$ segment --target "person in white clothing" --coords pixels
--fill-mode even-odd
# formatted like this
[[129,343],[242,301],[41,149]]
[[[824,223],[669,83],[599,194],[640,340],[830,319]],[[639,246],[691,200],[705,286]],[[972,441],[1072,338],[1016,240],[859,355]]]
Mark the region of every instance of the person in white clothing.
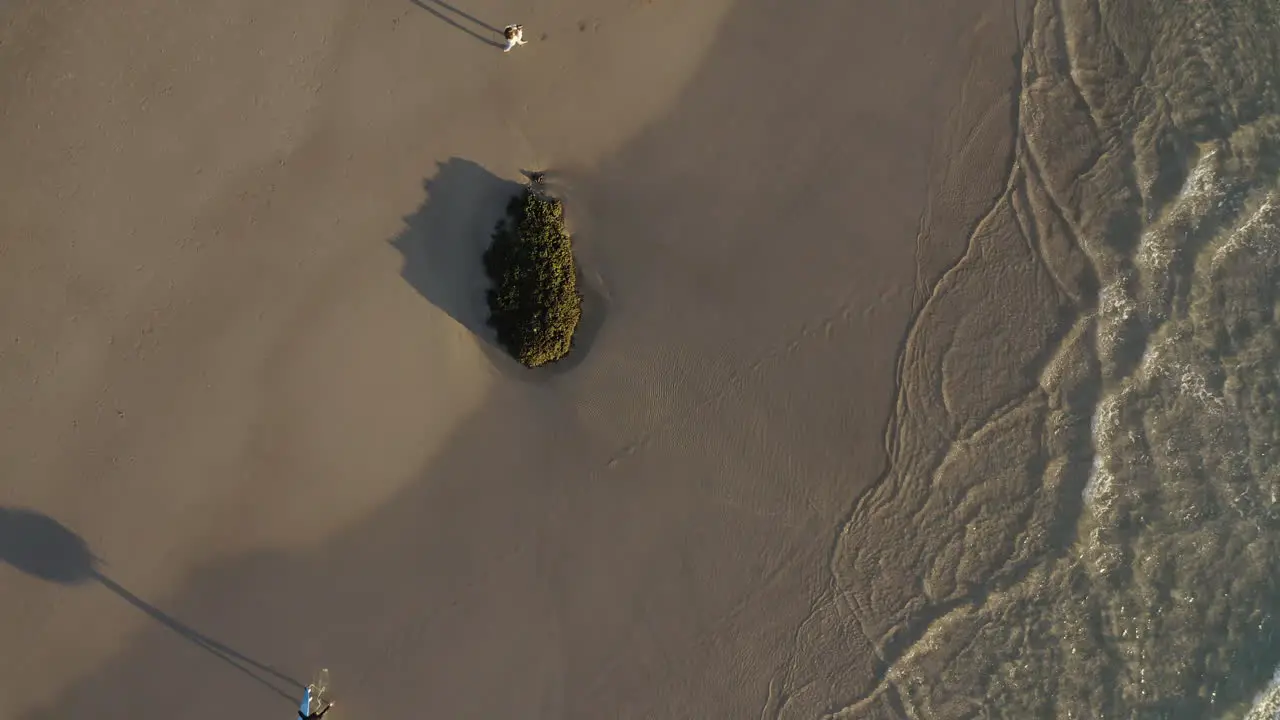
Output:
[[508,52],[516,46],[526,44],[526,41],[523,40],[523,26],[518,24],[507,26],[504,30],[504,35],[506,42],[503,52]]

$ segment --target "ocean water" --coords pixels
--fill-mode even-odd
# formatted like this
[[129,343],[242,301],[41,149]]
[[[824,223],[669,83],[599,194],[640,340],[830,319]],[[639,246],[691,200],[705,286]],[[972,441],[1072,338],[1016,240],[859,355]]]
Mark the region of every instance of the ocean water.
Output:
[[898,402],[886,439],[892,469],[855,507],[832,555],[833,593],[798,633],[794,661],[778,695],[774,717],[1075,718],[1279,718],[1280,706],[1280,317],[1280,3],[1275,0],[1042,0],[1034,4],[1023,54],[1015,154],[1006,191],[973,233],[967,253],[943,278],[912,328],[902,362]]

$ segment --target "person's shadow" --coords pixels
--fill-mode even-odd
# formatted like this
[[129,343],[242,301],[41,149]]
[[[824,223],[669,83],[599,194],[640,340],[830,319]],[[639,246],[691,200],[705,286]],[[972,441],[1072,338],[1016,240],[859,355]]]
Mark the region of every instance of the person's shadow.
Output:
[[[486,44],[500,48],[505,45],[494,38],[503,36],[503,31],[441,0],[410,0],[413,4],[426,11],[447,24],[466,33],[476,39]],[[482,31],[486,31],[495,37],[486,36]]]
[[47,581],[70,586],[98,583],[181,637],[201,648],[294,703],[299,701],[305,685],[271,666],[260,662],[200,633],[146,602],[101,572],[104,562],[93,554],[84,539],[52,518],[32,510],[0,507],[0,562],[28,575]]

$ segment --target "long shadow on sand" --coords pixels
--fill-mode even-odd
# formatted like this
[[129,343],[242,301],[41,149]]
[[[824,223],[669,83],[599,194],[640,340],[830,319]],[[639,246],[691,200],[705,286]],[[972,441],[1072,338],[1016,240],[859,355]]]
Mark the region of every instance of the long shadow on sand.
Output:
[[487,37],[474,29],[445,13],[450,13],[475,26],[496,36],[502,36],[502,31],[494,26],[484,22],[450,4],[437,0],[409,0],[415,5],[433,15],[442,21],[466,33],[479,41],[492,46],[502,48],[503,44],[499,42],[493,37]]
[[305,686],[300,682],[268,665],[257,661],[193,629],[140,598],[101,572],[100,568],[105,563],[91,552],[85,540],[68,528],[46,515],[29,510],[0,507],[0,561],[24,573],[43,580],[64,585],[81,585],[96,582],[178,635],[223,661],[292,702],[296,702]]
[[483,255],[490,243],[496,222],[504,215],[508,201],[523,190],[523,184],[496,176],[475,162],[455,157],[439,164],[435,175],[424,182],[426,198],[416,212],[404,219],[405,229],[390,242],[404,257],[401,276],[425,298],[484,342],[482,346],[495,368],[509,376],[530,382],[570,371],[584,361],[603,323],[606,305],[603,294],[585,278],[580,278],[584,302],[583,319],[574,338],[574,349],[564,360],[533,371],[521,367],[497,344],[494,332],[487,324],[488,312],[486,294],[490,284],[483,267]]

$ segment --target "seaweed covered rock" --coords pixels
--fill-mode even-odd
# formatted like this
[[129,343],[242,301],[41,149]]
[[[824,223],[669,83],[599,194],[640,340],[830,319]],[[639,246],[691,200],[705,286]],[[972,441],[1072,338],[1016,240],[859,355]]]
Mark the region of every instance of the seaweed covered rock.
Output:
[[493,233],[493,242],[484,255],[485,269],[494,286],[488,292],[489,323],[496,331],[498,341],[512,356],[528,367],[535,367],[561,359],[570,351],[574,334],[581,318],[582,298],[578,288],[576,265],[572,252],[571,239],[565,228],[562,202],[527,186],[508,206],[506,217],[499,221]]

